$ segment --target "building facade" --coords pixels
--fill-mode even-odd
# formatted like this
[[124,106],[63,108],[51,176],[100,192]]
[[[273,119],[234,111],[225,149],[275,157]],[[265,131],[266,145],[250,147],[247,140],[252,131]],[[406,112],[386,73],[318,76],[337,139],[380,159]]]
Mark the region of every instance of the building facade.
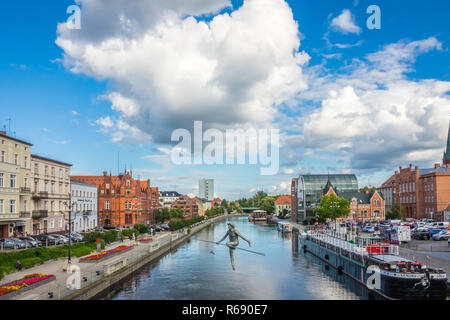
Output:
[[334,194],[339,197],[343,198],[350,202],[350,206],[349,215],[342,220],[349,220],[361,222],[370,221],[380,221],[385,220],[385,203],[382,195],[378,191],[370,192],[369,191],[363,192],[344,191],[342,192],[332,186],[332,184],[328,183],[324,190],[324,194],[328,195]]
[[71,210],[71,222],[72,226],[71,230],[74,232],[83,232],[94,229],[98,226],[97,195],[97,187],[98,186],[75,180],[71,180],[71,201],[72,205]]
[[291,197],[288,195],[280,195],[275,201],[275,215],[279,216],[280,214],[284,216],[285,215],[291,214]]
[[61,233],[68,230],[69,207],[70,205],[70,170],[72,165],[59,161],[32,154],[31,157],[32,179],[31,187],[32,191],[32,207],[33,227],[32,234]]
[[395,188],[395,180],[391,177],[377,189],[378,191],[383,197],[385,201],[385,209],[386,213],[390,212],[392,210],[394,190]]
[[9,237],[21,234],[31,234],[32,230],[31,209],[31,191],[30,187],[31,181],[31,144],[27,142],[8,136],[5,131],[1,131],[0,134],[0,237]]
[[186,195],[182,195],[172,204],[171,208],[174,209],[178,208],[184,211],[184,218],[188,219],[199,216],[199,209],[196,201],[188,196]]
[[320,204],[321,198],[323,195],[323,191],[329,180],[335,188],[341,192],[358,192],[358,182],[356,176],[353,174],[306,174],[292,180],[291,191],[291,208],[293,213],[291,219],[295,221],[308,219],[314,217],[314,209]]
[[211,202],[211,208],[216,208],[217,206],[217,208],[221,206],[222,200],[219,198],[214,198]]
[[214,180],[212,179],[202,179],[200,180],[199,181],[199,198],[208,199],[206,200],[210,201],[214,199]]
[[159,201],[161,205],[161,206],[170,208],[171,205],[182,195],[175,191],[159,191]]
[[72,179],[84,182],[90,184],[96,185],[98,190],[98,226],[109,228],[116,227],[120,228],[127,227],[131,227],[137,224],[149,224],[154,222],[155,218],[155,211],[159,206],[159,192],[157,187],[151,187],[149,179],[145,181],[134,179],[132,175],[132,171],[116,176],[108,175],[106,171],[100,176],[73,176]]
[[405,210],[405,218],[412,219],[428,218],[438,220],[444,220],[444,212],[450,201],[450,125],[447,140],[447,145],[443,155],[442,164],[436,163],[433,168],[420,168],[411,164],[406,168],[399,167],[399,170],[394,173],[382,186],[388,186],[392,187],[392,203],[401,205]]

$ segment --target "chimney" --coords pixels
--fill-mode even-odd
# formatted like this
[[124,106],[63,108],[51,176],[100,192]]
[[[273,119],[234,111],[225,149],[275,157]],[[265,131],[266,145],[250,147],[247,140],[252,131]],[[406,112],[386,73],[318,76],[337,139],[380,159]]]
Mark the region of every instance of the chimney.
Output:
[[395,171],[395,175],[399,174],[398,173],[398,171]]
[[419,171],[419,167],[417,166],[415,166],[415,171],[418,172]]
[[402,166],[399,167],[400,171],[402,170]]
[[107,176],[107,171],[104,171],[103,174],[103,176]]
[[412,164],[410,164],[409,167],[410,171],[412,168]]

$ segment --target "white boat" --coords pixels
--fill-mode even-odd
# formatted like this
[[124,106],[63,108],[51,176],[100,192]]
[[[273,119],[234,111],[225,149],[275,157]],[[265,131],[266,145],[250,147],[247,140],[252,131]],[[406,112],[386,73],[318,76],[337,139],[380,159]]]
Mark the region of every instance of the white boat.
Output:
[[292,226],[289,222],[279,221],[277,224],[277,230],[280,232],[292,232]]

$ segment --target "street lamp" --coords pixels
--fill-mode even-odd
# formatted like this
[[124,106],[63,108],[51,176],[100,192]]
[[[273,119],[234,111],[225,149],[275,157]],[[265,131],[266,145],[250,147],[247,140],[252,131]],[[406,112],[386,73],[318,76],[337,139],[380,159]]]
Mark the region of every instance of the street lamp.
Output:
[[64,201],[65,206],[68,207],[69,211],[69,236],[68,253],[68,263],[70,266],[71,262],[71,238],[72,228],[71,215],[72,209],[77,203],[77,201],[70,202],[68,206],[66,201],[65,203]]

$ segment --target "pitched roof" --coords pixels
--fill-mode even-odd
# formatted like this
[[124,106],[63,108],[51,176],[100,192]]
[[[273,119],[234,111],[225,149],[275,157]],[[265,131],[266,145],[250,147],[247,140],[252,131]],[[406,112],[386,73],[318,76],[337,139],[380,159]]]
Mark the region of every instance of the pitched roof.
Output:
[[288,195],[281,195],[283,196],[279,196],[275,201],[275,204],[280,205],[291,204],[291,197]]

